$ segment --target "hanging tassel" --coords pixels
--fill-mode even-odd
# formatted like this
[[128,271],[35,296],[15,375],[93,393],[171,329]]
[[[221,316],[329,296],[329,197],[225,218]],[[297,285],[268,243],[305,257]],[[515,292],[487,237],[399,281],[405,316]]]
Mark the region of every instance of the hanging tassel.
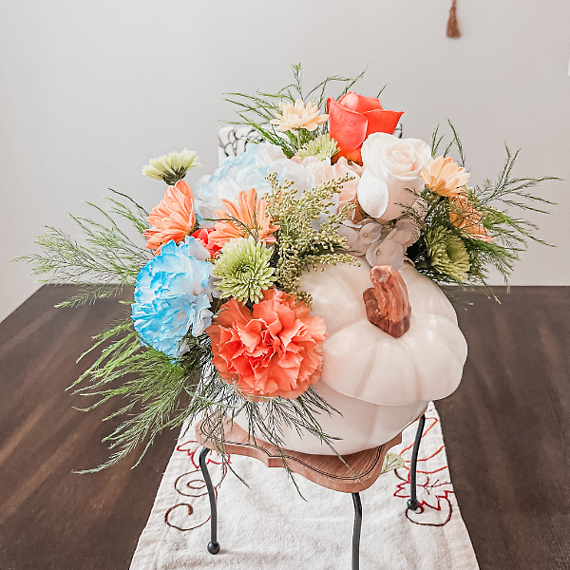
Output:
[[457,38],[461,37],[461,33],[458,26],[456,10],[456,0],[452,0],[452,5],[450,9],[448,22],[447,25],[447,31],[446,35],[450,38]]

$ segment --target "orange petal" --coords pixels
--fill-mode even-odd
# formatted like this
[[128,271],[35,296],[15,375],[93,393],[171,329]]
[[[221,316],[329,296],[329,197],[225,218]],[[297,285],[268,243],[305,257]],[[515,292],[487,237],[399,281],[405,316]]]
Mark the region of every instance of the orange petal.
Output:
[[353,92],[348,92],[339,101],[340,104],[351,110],[361,113],[363,113],[377,109],[382,109],[379,99],[366,97],[360,95]]
[[391,134],[393,133],[403,112],[399,112],[388,110],[382,110],[378,109],[363,113],[363,114],[368,120],[368,125],[366,135],[367,136],[373,133],[379,132]]
[[[348,109],[330,97],[328,101],[329,125],[330,135],[337,143],[343,153],[353,150],[361,146],[365,139],[368,125],[368,121],[366,117],[360,113]],[[346,156],[344,153],[340,155]]]

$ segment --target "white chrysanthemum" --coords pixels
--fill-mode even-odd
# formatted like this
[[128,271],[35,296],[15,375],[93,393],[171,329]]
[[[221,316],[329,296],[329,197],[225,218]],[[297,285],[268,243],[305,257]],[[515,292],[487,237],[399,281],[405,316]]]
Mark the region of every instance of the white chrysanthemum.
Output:
[[316,106],[314,101],[310,101],[306,107],[302,99],[297,99],[295,104],[280,102],[279,107],[281,111],[281,115],[275,112],[276,119],[270,120],[271,124],[277,125],[277,130],[283,132],[290,130],[303,128],[313,132],[317,127],[328,120],[328,115],[324,114],[320,115],[320,109]]
[[168,184],[173,185],[184,178],[188,170],[202,165],[197,160],[197,152],[185,149],[179,153],[174,151],[166,155],[152,159],[143,167],[142,172],[145,175],[158,180],[162,180]]

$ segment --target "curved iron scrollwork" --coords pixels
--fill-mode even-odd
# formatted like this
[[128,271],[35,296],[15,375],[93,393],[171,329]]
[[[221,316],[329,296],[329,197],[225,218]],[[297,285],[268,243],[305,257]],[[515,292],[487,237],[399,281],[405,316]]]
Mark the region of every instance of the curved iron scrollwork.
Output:
[[247,144],[263,142],[263,140],[260,134],[254,128],[247,125],[236,125],[238,126],[228,125],[220,128],[218,134],[219,156],[219,162],[228,157],[236,156],[247,148]]

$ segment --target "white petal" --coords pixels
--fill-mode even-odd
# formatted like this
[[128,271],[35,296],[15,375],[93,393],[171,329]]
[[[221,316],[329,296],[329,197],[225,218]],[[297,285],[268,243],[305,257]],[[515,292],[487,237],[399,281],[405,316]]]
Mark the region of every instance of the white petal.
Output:
[[345,224],[341,224],[337,229],[337,233],[342,237],[346,238],[349,249],[352,249],[355,244],[357,243],[359,235],[357,231]]
[[374,218],[380,218],[388,206],[389,196],[387,184],[373,175],[366,169],[360,179],[357,192],[358,201],[362,209],[369,215]]
[[375,222],[371,222],[364,225],[360,231],[360,238],[363,243],[371,243],[380,237],[383,228],[382,225]]

